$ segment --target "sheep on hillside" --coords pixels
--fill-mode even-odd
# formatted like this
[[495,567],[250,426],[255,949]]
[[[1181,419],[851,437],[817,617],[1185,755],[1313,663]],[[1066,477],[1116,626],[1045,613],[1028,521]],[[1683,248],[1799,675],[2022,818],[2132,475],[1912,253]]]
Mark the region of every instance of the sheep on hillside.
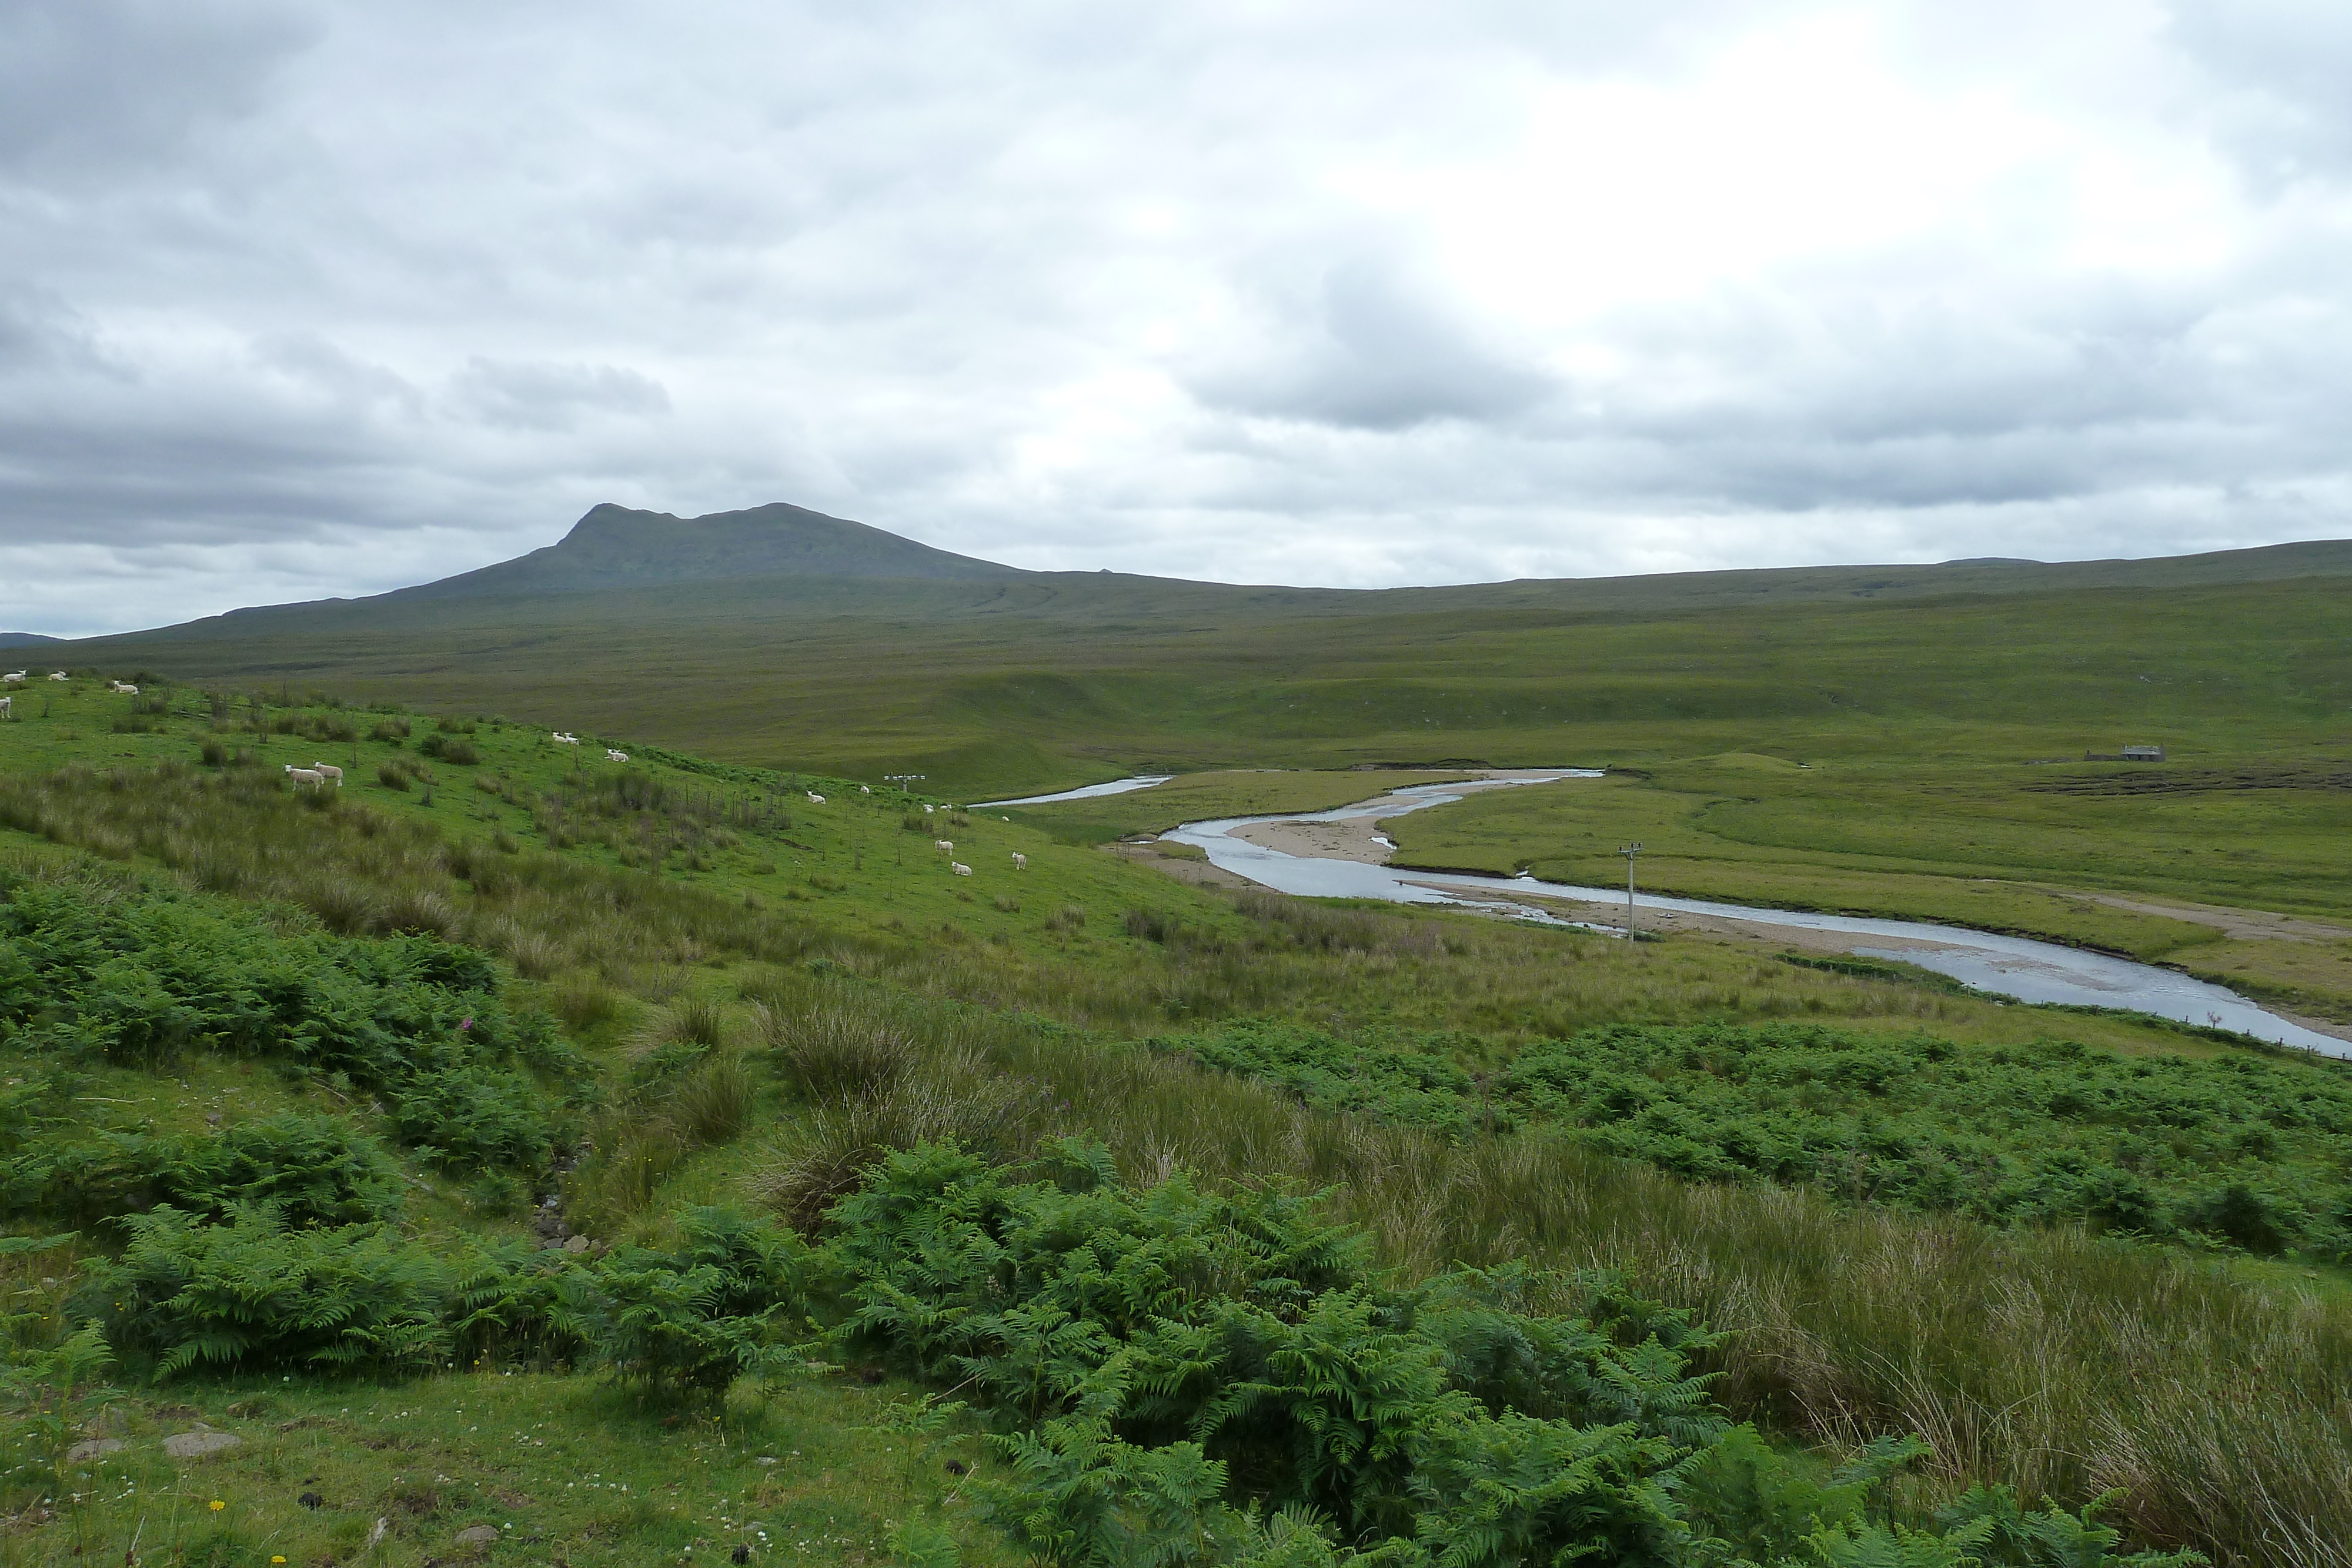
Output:
[[941,840],[935,840],[935,848],[940,852],[951,854],[954,847],[952,841]]
[[1012,857],[1013,866],[1016,871],[1025,870],[1027,862],[1025,854],[1015,852]]
[[343,779],[343,771],[340,767],[314,761],[310,770],[316,772],[340,788]]
[[625,764],[629,760],[628,754],[618,749],[607,748],[606,755],[609,761]]
[[323,788],[325,781],[324,776],[316,769],[301,768],[289,765],[285,765],[285,771],[289,779],[299,786],[305,785]]
[[971,866],[959,862],[951,862],[951,868],[953,874],[960,876],[970,876],[973,874]]

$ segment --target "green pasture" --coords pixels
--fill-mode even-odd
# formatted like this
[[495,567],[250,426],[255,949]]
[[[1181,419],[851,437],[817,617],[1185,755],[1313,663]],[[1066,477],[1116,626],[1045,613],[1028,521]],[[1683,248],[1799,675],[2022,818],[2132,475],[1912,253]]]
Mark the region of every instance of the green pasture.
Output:
[[1769,598],[1586,584],[1522,584],[1358,595],[1064,574],[1010,581],[939,582],[768,578],[514,599],[389,601],[246,612],[158,632],[79,643],[59,656],[97,674],[152,673],[219,687],[295,695],[311,688],[429,709],[505,713],[543,727],[627,734],[728,762],[855,777],[919,772],[949,800],[1035,793],[1129,774],[1273,766],[1297,768],[1610,765],[1745,751],[1809,761],[2023,762],[2159,742],[2188,766],[2343,758],[2352,733],[2352,601],[2338,578],[2029,592],[1957,591],[1883,599],[1859,583],[1833,597]]

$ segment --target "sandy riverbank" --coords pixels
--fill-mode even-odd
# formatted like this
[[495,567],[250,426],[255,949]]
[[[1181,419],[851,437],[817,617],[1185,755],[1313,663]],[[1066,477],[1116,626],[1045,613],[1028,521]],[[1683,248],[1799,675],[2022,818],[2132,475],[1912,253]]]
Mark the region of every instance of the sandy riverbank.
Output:
[[1385,863],[1396,847],[1378,832],[1379,823],[1370,819],[1334,821],[1282,821],[1254,824],[1233,830],[1227,836],[1293,856],[1354,861],[1368,863]]

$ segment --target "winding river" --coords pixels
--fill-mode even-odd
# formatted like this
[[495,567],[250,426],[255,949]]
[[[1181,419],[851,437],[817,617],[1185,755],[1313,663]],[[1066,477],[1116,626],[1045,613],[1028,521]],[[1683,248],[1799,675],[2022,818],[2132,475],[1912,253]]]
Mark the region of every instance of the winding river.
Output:
[[[1923,922],[1828,915],[1643,894],[1639,908],[1828,933],[1853,939],[1839,945],[1859,955],[1897,959],[1948,976],[1978,989],[2026,1001],[2125,1009],[2228,1030],[2335,1057],[2352,1057],[2352,1042],[2277,1016],[2228,989],[2157,967],[2063,945]],[[1289,894],[1476,906],[1545,924],[1596,926],[1597,921],[1572,920],[1529,900],[1542,899],[1623,907],[1624,890],[1549,883],[1525,875],[1514,878],[1411,870],[1349,858],[1290,853],[1235,836],[1236,831],[1265,823],[1345,822],[1390,818],[1460,800],[1472,792],[1601,776],[1590,769],[1559,769],[1460,783],[1410,787],[1331,811],[1222,819],[1186,823],[1161,837],[1201,848],[1214,866]],[[1030,805],[1149,788],[1165,780],[1153,777],[992,805]]]

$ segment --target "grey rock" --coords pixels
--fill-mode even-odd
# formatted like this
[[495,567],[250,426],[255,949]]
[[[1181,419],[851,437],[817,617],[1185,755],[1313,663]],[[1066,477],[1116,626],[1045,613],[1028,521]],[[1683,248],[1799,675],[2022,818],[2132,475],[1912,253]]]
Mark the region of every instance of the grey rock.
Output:
[[67,1451],[68,1462],[82,1462],[121,1451],[129,1446],[121,1438],[106,1437],[82,1441],[75,1445]]
[[456,1533],[455,1539],[460,1545],[483,1545],[494,1542],[500,1537],[498,1528],[484,1524],[469,1527]]
[[204,1428],[166,1437],[163,1443],[163,1451],[170,1457],[184,1458],[203,1457],[240,1447],[244,1439],[233,1434]]
[[571,1254],[577,1255],[586,1253],[594,1243],[585,1236],[574,1235],[563,1243],[563,1250]]

